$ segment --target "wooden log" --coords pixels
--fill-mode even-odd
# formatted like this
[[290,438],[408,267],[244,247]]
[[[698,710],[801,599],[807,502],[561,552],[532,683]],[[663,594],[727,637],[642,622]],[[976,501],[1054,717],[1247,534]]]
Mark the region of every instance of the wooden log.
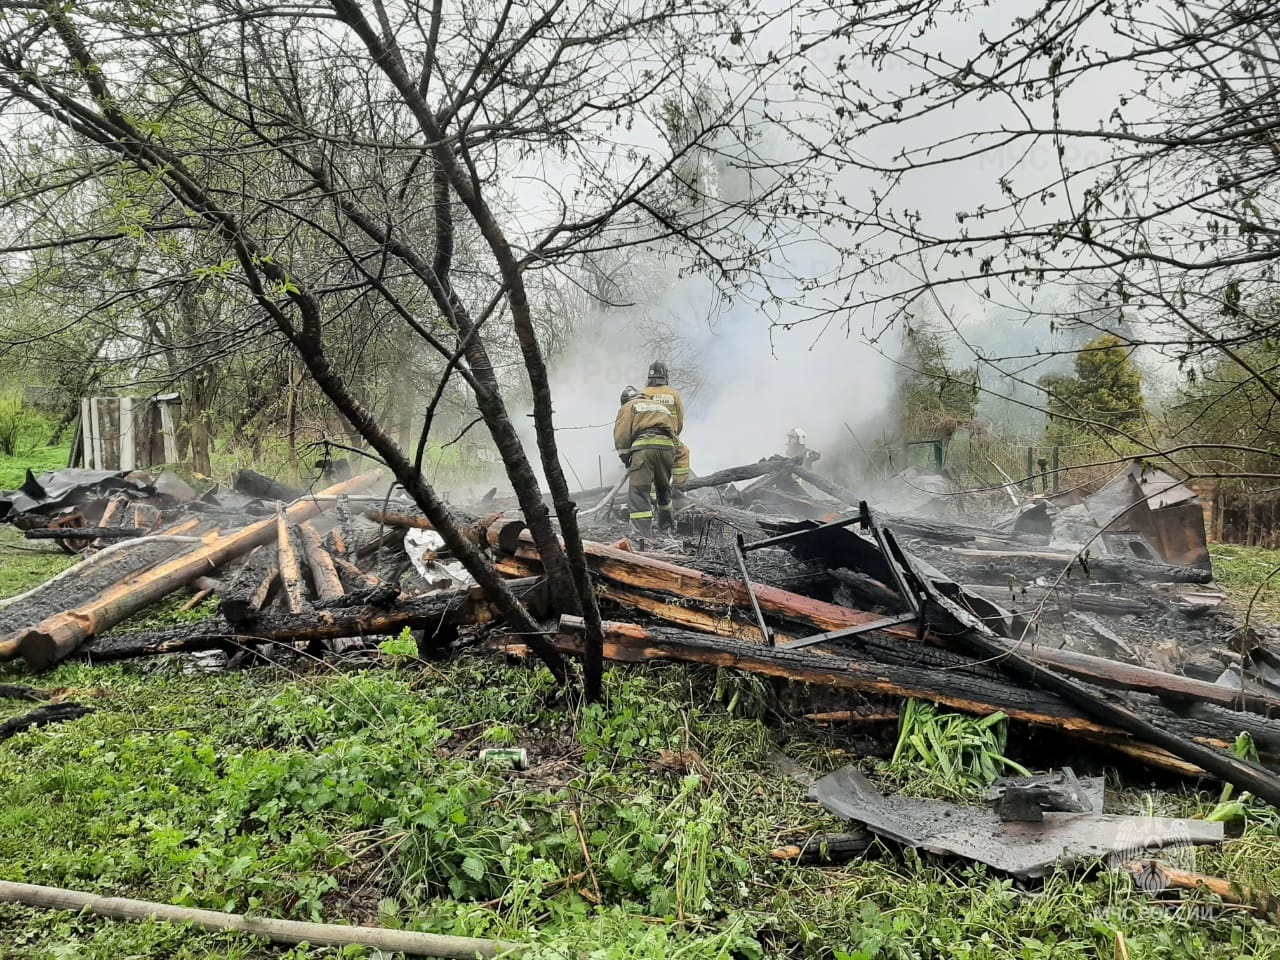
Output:
[[278,508],[276,519],[277,526],[276,539],[277,561],[281,585],[288,610],[294,614],[299,614],[308,609],[309,605],[307,601],[301,563],[297,549],[295,527],[285,519],[283,508]]
[[886,710],[861,712],[853,710],[827,711],[804,714],[803,719],[818,724],[840,723],[883,722],[897,722],[899,718],[899,710]]
[[763,460],[756,463],[724,469],[702,477],[690,477],[683,489],[689,491],[720,486],[730,483],[753,479],[771,474],[784,473],[790,470],[792,464],[788,461]]
[[100,520],[98,526],[105,528],[111,528],[119,525],[117,520],[123,516],[123,512],[129,502],[129,498],[122,496],[113,496],[109,500]]
[[274,558],[268,558],[268,548],[259,546],[253,550],[243,564],[231,584],[222,594],[218,610],[229,623],[242,624],[251,622],[265,606],[277,581],[279,570]]
[[279,483],[273,479],[255,471],[245,469],[237,472],[233,479],[233,491],[254,498],[289,502],[301,499],[305,496],[305,491]]
[[[480,588],[472,587],[404,599],[394,606],[337,607],[260,619],[250,627],[205,622],[172,628],[95,638],[82,649],[82,655],[94,663],[205,649],[226,649],[261,643],[320,643],[341,638],[400,633],[405,628],[433,631],[442,626],[451,627],[496,622],[502,618],[484,598]],[[539,616],[548,611],[543,578],[532,578],[508,583],[513,592]]]
[[81,704],[68,702],[43,705],[27,714],[9,719],[0,724],[0,741],[6,740],[20,733],[33,728],[78,718],[93,713],[92,709]]
[[140,527],[109,527],[98,526],[92,527],[58,528],[37,528],[25,530],[23,534],[25,539],[36,540],[52,539],[70,541],[77,541],[101,539],[127,539],[141,536],[148,531]]
[[389,526],[401,527],[413,529],[434,529],[430,520],[424,515],[419,515],[378,510],[370,510],[365,512],[365,516],[371,521]]
[[[103,631],[200,576],[209,574],[227,562],[272,539],[277,531],[276,519],[264,519],[225,536],[209,535],[202,544],[121,581],[74,609],[58,613],[8,639],[16,639],[18,650],[30,666],[37,669],[48,668],[74,652],[88,637]],[[306,498],[290,506],[284,515],[292,522],[308,519],[323,511],[327,504]],[[369,473],[338,485],[325,492],[338,493],[366,488],[378,479],[378,473]]]
[[319,533],[312,524],[305,522],[298,526],[303,552],[312,577],[317,599],[322,602],[330,602],[344,595],[345,591],[338,574],[333,558],[324,547]]
[[797,478],[813,486],[849,507],[855,510],[859,509],[860,501],[867,498],[859,498],[856,494],[813,471],[801,466],[793,466],[791,472]]
[[[1080,708],[1051,691],[1011,682],[968,658],[951,659],[942,651],[931,651],[938,656],[918,664],[891,661],[893,645],[889,642],[873,656],[858,650],[823,656],[802,651],[767,647],[673,629],[612,622],[606,624],[605,658],[621,663],[665,659],[709,664],[812,684],[904,698],[922,699],[981,716],[1001,711],[1016,720],[1069,733],[1088,740],[1127,749],[1134,746],[1145,762],[1183,774],[1203,768],[1116,726],[1094,720]],[[1154,707],[1162,723],[1194,737],[1207,748],[1226,749],[1237,731],[1183,718]],[[563,653],[576,654],[581,650],[581,618],[562,616],[554,645]]]
[[96,915],[115,919],[134,920],[153,919],[176,924],[189,924],[205,930],[238,932],[281,943],[296,944],[305,942],[316,946],[363,946],[380,952],[468,960],[478,957],[490,958],[518,951],[521,945],[509,942],[378,928],[271,919],[115,897],[109,897],[56,888],[0,880],[0,901],[21,903],[39,908],[77,912],[88,911]]
[[1106,688],[1151,693],[1166,701],[1215,704],[1234,710],[1245,710],[1267,716],[1274,714],[1280,706],[1280,699],[1247,693],[1219,684],[1063,649],[1041,648],[1033,644],[1021,648],[1023,653],[1035,662]]
[[345,557],[356,542],[351,504],[348,496],[342,495],[337,498],[335,510],[338,522],[329,533],[333,543],[335,555]]
[[31,702],[36,702],[50,699],[51,695],[48,691],[24,685],[0,684],[0,699],[13,699]]
[[25,630],[45,620],[50,609],[73,607],[92,598],[119,581],[139,574],[198,542],[197,537],[187,536],[201,525],[200,518],[190,518],[167,529],[160,534],[137,541],[128,540],[113,544],[22,594],[0,601],[0,662],[18,657],[20,641]]
[[368,557],[377,553],[384,547],[399,543],[403,540],[408,528],[402,527],[391,527],[378,531],[366,541],[356,547],[355,554],[357,559]]
[[212,596],[213,591],[208,589],[198,591],[194,594],[182,605],[181,610],[186,611],[192,610],[205,600]]
[[[102,528],[111,528],[120,526],[125,517],[125,512],[130,500],[123,496],[115,496],[110,499],[98,525]],[[90,544],[81,547],[86,551],[91,551],[99,549],[103,546],[102,537],[94,539]]]
[[[1106,555],[1093,555],[1082,562],[1073,554],[1031,550],[1013,542],[986,549],[941,544],[922,533],[908,542],[905,533],[898,538],[915,551],[947,570],[953,578],[980,583],[1006,583],[1011,576],[1030,583],[1042,578],[1052,581],[1070,566],[1068,579],[1128,583],[1178,582],[1204,584],[1212,581],[1212,573],[1201,568],[1171,565],[1156,561]],[[895,531],[902,529],[902,520],[887,519],[885,524]]]
[[[1280,704],[1270,698],[1250,695],[1242,697],[1238,691],[1220,685],[1093,656],[1031,645],[1023,651],[1032,661],[1109,688],[1149,693],[1174,702],[1203,702],[1270,715]],[[614,584],[680,597],[680,602],[694,598],[718,609],[747,609],[750,601],[745,583],[714,576],[685,567],[589,541],[583,541],[591,567]],[[763,611],[768,615],[813,628],[815,632],[836,630],[878,620],[882,616],[820,601],[763,584],[755,584],[756,595]],[[695,619],[677,604],[637,598],[635,591],[616,593],[619,602],[684,627],[725,636],[749,637],[752,632],[732,633],[713,628],[712,621]],[[504,566],[505,560],[499,560],[499,569],[528,576],[535,570],[537,554],[519,521],[503,521],[490,526],[490,542],[501,549],[504,543],[525,566]],[[912,641],[918,636],[915,626],[894,626],[876,632]],[[926,635],[933,643],[945,642],[933,631]],[[613,585],[602,586],[607,596]]]
[[839,864],[863,856],[876,840],[869,832],[863,830],[856,833],[819,833],[805,838],[802,842],[783,845],[770,851],[770,856],[774,861],[792,862],[802,865]]
[[375,575],[365,572],[353,563],[341,557],[333,557],[335,566],[342,575],[347,577],[348,581],[360,589],[373,590],[383,585],[383,581]]
[[150,530],[158,526],[162,521],[162,514],[159,508],[150,503],[139,502],[134,504],[133,515],[133,522],[135,526]]

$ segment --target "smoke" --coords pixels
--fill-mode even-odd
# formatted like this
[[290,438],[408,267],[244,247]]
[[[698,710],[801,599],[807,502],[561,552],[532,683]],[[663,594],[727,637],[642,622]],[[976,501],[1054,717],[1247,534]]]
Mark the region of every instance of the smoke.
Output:
[[[822,451],[852,444],[849,430],[864,436],[886,412],[893,385],[893,365],[861,339],[804,325],[788,330],[773,325],[745,299],[726,307],[708,282],[699,278],[678,279],[673,270],[661,283],[649,283],[660,295],[627,307],[597,310],[550,368],[558,444],[567,474],[584,488],[613,482],[622,472],[613,448],[612,426],[625,385],[643,386],[649,364],[661,358],[671,366],[671,385],[682,392],[686,407],[685,441],[691,450],[693,473],[701,475],[782,453],[788,429],[798,426],[806,430],[810,447]],[[532,444],[532,428],[526,420],[525,435]]]

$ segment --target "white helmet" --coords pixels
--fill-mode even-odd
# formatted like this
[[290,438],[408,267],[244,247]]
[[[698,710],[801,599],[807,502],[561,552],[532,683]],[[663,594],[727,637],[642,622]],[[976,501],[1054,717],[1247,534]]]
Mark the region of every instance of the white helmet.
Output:
[[797,443],[802,444],[806,443],[807,437],[805,431],[798,426],[793,428],[788,432],[787,437],[790,441],[793,437]]

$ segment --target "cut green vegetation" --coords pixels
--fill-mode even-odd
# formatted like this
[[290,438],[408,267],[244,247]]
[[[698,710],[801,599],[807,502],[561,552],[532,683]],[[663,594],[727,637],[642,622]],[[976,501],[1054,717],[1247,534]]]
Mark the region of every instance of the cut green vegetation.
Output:
[[890,772],[909,781],[910,790],[932,796],[972,800],[1002,775],[1030,775],[1028,770],[1005,756],[1007,741],[1007,718],[1002,712],[979,718],[942,710],[933,704],[916,700],[906,700],[900,710],[898,741],[888,768]]

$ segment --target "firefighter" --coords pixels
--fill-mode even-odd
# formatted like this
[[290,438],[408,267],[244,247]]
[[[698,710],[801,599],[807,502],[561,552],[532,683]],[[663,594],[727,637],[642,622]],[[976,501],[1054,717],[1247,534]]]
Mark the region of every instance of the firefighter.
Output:
[[801,466],[806,466],[820,459],[820,453],[807,447],[807,435],[801,427],[794,427],[786,434],[786,447],[785,456],[789,459],[801,459]]
[[663,402],[671,408],[675,421],[675,431],[676,445],[672,481],[676,488],[682,488],[691,474],[689,448],[681,438],[684,422],[684,406],[681,394],[669,385],[669,375],[666,363],[660,360],[652,363],[649,368],[647,383],[641,392],[645,397]]
[[614,428],[615,449],[628,471],[630,520],[634,529],[644,536],[651,532],[655,506],[651,491],[655,494],[659,529],[674,526],[671,499],[671,481],[676,443],[675,417],[667,404],[643,395],[632,386],[627,386],[622,393]]

